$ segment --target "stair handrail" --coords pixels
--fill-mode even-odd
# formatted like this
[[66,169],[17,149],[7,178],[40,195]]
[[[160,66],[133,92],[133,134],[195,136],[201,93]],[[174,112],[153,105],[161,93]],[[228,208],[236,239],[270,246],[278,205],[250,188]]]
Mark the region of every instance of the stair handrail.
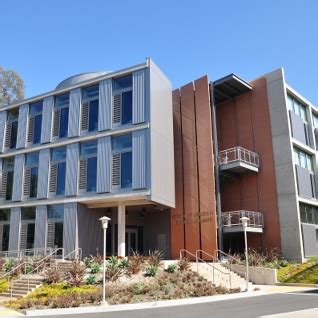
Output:
[[[38,262],[38,266],[36,267],[31,271],[26,274],[28,279],[28,293],[29,291],[29,287],[30,275],[36,271],[42,266],[44,261],[49,258],[50,260],[53,255],[58,253],[56,252],[62,251],[62,260],[64,260],[64,248],[58,248],[56,249],[55,249],[48,255],[43,258]],[[50,265],[51,267],[51,263],[50,261]]]
[[[34,253],[38,252],[44,251],[43,257],[44,255],[45,257],[47,250],[50,254],[51,253],[53,249],[51,247],[47,247],[45,248],[39,248],[25,249],[21,250],[20,255],[21,258],[29,256],[31,256],[35,257],[38,256]],[[30,255],[26,255],[27,252],[33,252],[34,254],[32,256]]]
[[[2,254],[3,256],[4,254],[4,258],[11,258],[9,257],[18,258],[19,260],[20,255],[20,251],[22,250],[10,250],[6,251],[0,251],[0,258]],[[17,255],[15,256],[8,256],[11,254],[14,253]]]
[[197,271],[199,274],[198,267],[198,262],[199,260],[203,262],[209,266],[212,267],[213,271],[213,285],[214,283],[215,277],[215,273],[214,271],[217,270],[217,271],[222,273],[223,274],[228,275],[230,288],[232,288],[231,273],[229,272],[222,271],[222,270],[216,267],[215,266],[213,262],[211,263],[208,262],[204,260],[198,256],[198,253],[202,253],[210,257],[212,257],[213,260],[216,258],[212,255],[203,250],[196,250],[196,255],[197,267]]
[[[237,262],[237,259],[236,259],[231,255],[227,253],[226,253],[223,251],[218,249],[214,251],[216,255],[217,254],[218,256],[218,252],[219,253],[227,257],[235,262]],[[219,257],[217,256],[214,258],[219,259]],[[230,264],[232,264],[231,262]]]
[[66,259],[72,255],[74,254],[75,256],[75,258],[73,259],[78,260],[80,261],[82,258],[82,248],[78,248],[76,249],[75,249],[69,253],[65,255],[64,254],[64,259]]
[[[182,253],[185,252],[187,256],[187,254],[188,254],[195,258],[196,259],[196,255],[185,249],[180,249],[179,254],[180,261],[183,257]],[[196,261],[197,269],[197,273],[198,271],[198,264],[197,259]]]

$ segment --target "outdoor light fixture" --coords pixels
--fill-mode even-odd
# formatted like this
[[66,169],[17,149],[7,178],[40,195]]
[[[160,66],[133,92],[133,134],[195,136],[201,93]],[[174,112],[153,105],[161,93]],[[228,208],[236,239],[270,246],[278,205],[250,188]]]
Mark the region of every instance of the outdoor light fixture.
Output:
[[101,221],[102,225],[103,232],[104,236],[103,245],[103,294],[102,305],[106,305],[105,285],[106,285],[106,263],[105,264],[106,256],[106,231],[108,227],[108,224],[111,219],[105,216],[104,216],[99,219]]
[[249,289],[249,272],[248,255],[247,237],[247,230],[248,224],[250,220],[249,218],[244,216],[245,217],[240,218],[241,223],[242,222],[244,233],[245,249],[246,267],[246,291],[250,290]]

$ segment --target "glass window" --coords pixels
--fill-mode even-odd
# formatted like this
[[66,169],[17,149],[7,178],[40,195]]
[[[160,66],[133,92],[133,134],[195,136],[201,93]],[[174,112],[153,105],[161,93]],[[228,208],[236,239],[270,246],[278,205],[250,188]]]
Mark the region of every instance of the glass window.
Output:
[[9,249],[9,241],[10,225],[8,224],[4,224],[3,227],[2,245],[2,251],[8,251]]
[[55,105],[56,109],[58,107],[68,107],[69,103],[69,93],[67,93],[62,95],[56,96],[55,101]]
[[292,95],[287,95],[287,107],[299,116],[305,121],[307,121],[306,106],[304,105],[296,99],[291,96]]
[[63,247],[63,222],[55,222],[54,237],[54,247],[61,248]]
[[91,131],[97,131],[98,129],[98,109],[99,103],[98,99],[91,101],[89,107],[89,121],[88,130]]
[[16,147],[17,136],[18,122],[19,121],[13,121],[11,125],[11,129],[10,144],[10,149],[12,149]]
[[313,122],[314,128],[318,128],[318,116],[313,114]]
[[26,165],[30,166],[37,165],[39,161],[39,153],[37,152],[33,152],[35,153],[30,153],[26,155]]
[[65,160],[66,158],[66,147],[61,147],[57,148],[54,148],[52,151],[52,161],[56,161]]
[[127,134],[123,135],[112,137],[112,149],[115,150],[120,150],[133,147],[132,146],[132,134]]
[[92,86],[84,88],[83,87],[82,96],[84,100],[95,98],[98,98],[99,96],[99,84]]
[[27,237],[26,248],[29,249],[33,249],[34,247],[34,239],[35,227],[35,223],[31,223],[27,224]]
[[69,112],[69,108],[64,108],[62,110],[61,108],[60,121],[59,137],[62,138],[67,137],[68,129],[68,124]]
[[124,188],[128,188],[132,187],[132,152],[130,151],[131,152],[126,152],[121,154],[121,187]]
[[0,212],[0,221],[9,221],[10,219],[11,210],[9,209],[1,209]]
[[8,120],[18,120],[19,110],[18,108],[14,108],[16,109],[9,110],[8,113]]
[[287,105],[289,110],[294,111],[293,106],[293,98],[289,95],[287,95]]
[[22,208],[21,209],[21,220],[35,220],[36,212],[36,208],[34,207],[24,207]]
[[129,75],[114,79],[113,84],[114,82],[114,89],[115,91],[118,90],[126,89],[132,87],[132,76],[131,74]]
[[66,163],[64,162],[59,162],[57,166],[57,176],[56,191],[56,195],[61,195],[65,193],[65,185],[66,167]]
[[8,157],[10,158],[6,158],[5,157],[3,166],[4,170],[14,169],[15,157]]
[[38,176],[38,167],[33,167],[31,168],[30,185],[30,196],[31,198],[35,198],[37,195]]
[[35,102],[37,103],[30,104],[29,109],[29,114],[32,115],[36,115],[38,113],[42,113],[43,106],[43,102],[41,101],[39,102]]
[[95,157],[93,158],[88,158],[87,161],[87,184],[86,191],[89,192],[93,191],[94,192],[96,191],[96,187],[97,169],[97,158]]
[[34,118],[34,131],[33,140],[33,144],[37,144],[40,143],[41,136],[42,122],[42,115],[36,115]]
[[80,148],[80,156],[87,156],[96,155],[97,153],[97,140],[93,141],[84,143],[81,143]]
[[13,171],[9,171],[7,172],[7,176],[6,193],[6,200],[11,200],[12,198],[13,181],[14,172]]
[[48,206],[48,219],[63,219],[64,217],[64,205],[62,204],[58,204],[60,205],[52,205]]
[[120,123],[125,124],[132,123],[132,91],[127,91],[122,94],[122,122]]

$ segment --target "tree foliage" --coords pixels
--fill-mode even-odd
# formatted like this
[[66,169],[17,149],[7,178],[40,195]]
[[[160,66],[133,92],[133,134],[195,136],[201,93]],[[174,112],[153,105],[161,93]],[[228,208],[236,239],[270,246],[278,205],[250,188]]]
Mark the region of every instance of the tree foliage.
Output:
[[7,70],[3,69],[0,65],[0,107],[9,105],[10,104],[15,101],[20,100],[24,98],[24,82],[18,73],[12,70]]

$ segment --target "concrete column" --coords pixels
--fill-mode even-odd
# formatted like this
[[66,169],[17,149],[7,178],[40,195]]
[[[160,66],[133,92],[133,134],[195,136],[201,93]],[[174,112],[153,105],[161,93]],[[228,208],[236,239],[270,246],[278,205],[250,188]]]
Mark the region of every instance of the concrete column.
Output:
[[123,257],[125,257],[125,214],[125,204],[119,203],[118,208],[118,256]]

